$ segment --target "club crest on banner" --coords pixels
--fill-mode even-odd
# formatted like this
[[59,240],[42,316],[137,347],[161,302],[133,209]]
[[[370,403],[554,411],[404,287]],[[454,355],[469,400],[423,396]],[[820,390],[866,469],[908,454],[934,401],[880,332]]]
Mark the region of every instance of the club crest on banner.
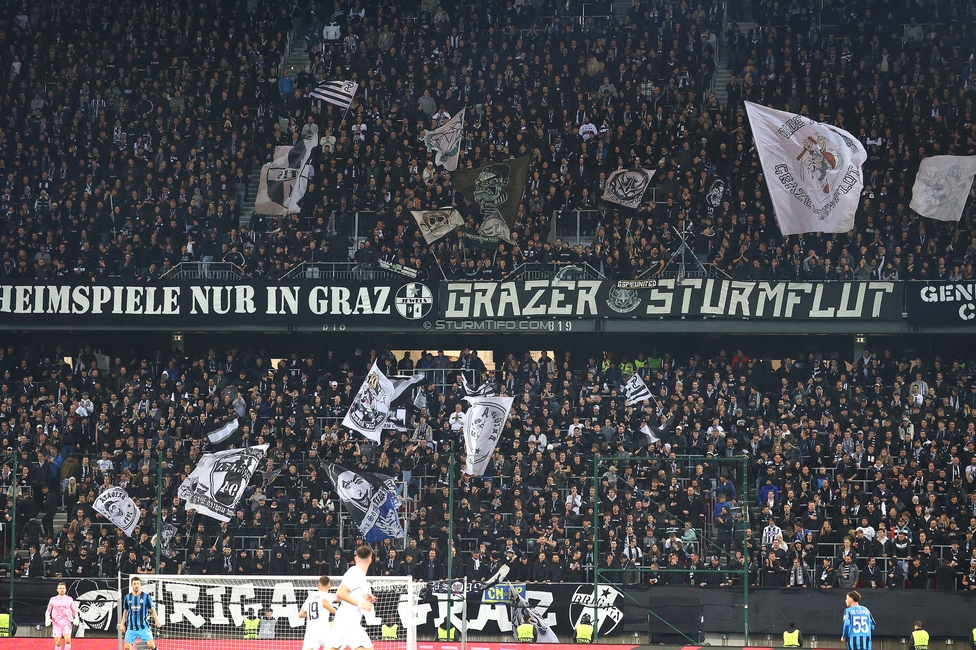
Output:
[[599,598],[595,598],[592,586],[581,586],[577,588],[572,597],[569,609],[570,622],[574,628],[578,626],[584,614],[592,616],[595,607],[597,611],[598,620],[594,626],[600,636],[612,633],[619,625],[623,618],[623,613],[615,603],[623,595],[612,586],[600,584],[599,589]]
[[400,315],[409,320],[418,320],[424,318],[431,310],[434,300],[432,290],[422,283],[408,283],[399,288],[395,296],[394,304],[397,311]]
[[633,311],[639,307],[641,300],[636,290],[620,287],[615,285],[610,288],[608,293],[607,304],[608,307],[618,313],[628,313]]

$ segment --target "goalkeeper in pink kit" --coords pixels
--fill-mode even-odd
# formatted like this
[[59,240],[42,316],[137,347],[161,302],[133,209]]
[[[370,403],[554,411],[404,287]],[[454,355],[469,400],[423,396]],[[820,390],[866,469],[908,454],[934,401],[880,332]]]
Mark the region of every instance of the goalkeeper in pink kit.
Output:
[[78,623],[78,610],[73,599],[66,595],[66,585],[63,581],[57,585],[57,596],[51,598],[46,611],[46,624],[53,627],[53,635],[55,642],[55,650],[71,650],[71,643],[72,623]]

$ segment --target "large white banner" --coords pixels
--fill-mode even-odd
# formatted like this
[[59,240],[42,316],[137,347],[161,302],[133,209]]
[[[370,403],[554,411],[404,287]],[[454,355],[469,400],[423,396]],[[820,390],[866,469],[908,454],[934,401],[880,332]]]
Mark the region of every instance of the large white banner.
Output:
[[746,108],[778,223],[784,235],[817,232],[841,233],[851,231],[863,184],[862,165],[867,158],[865,148],[849,133],[836,127],[811,120],[807,117],[764,107],[747,101]]
[[976,156],[955,156],[943,155],[922,159],[913,188],[913,193],[910,207],[922,216],[937,220],[958,222],[960,220],[976,175]]
[[276,147],[273,160],[262,167],[254,213],[270,215],[281,215],[300,212],[299,203],[306,192],[308,179],[305,169],[315,143],[311,137],[307,137],[292,147],[284,146]]
[[236,507],[261,459],[265,456],[269,445],[265,444],[239,449],[231,449],[203,455],[194,469],[178,489],[177,496],[186,501],[186,508],[221,521],[229,521],[234,516]]
[[140,510],[122,487],[111,487],[100,494],[95,500],[92,505],[96,512],[102,515],[118,528],[122,530],[131,537],[139,519]]
[[462,398],[470,405],[465,415],[463,430],[466,456],[464,472],[475,476],[483,474],[490,461],[493,452],[507,420],[514,398],[510,397],[496,397],[479,396]]

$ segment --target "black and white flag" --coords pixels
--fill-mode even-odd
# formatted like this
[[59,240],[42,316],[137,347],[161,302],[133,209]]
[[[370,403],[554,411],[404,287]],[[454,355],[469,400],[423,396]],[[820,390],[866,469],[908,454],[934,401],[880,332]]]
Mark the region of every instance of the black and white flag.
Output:
[[638,168],[615,170],[607,180],[604,190],[603,199],[631,208],[636,208],[640,206],[644,193],[649,187],[655,171]]
[[624,384],[625,404],[628,406],[638,405],[649,399],[653,399],[651,393],[639,374],[635,374]]
[[526,622],[530,623],[535,627],[537,643],[549,643],[558,644],[559,640],[553,629],[546,621],[546,616],[539,612],[537,608],[533,607],[519,589],[510,583],[508,583],[511,596],[510,606],[511,610],[510,617],[513,633],[517,634],[518,627]]
[[353,81],[327,81],[319,85],[311,91],[310,96],[315,99],[319,99],[331,104],[338,106],[344,109],[348,109],[351,105],[358,89],[358,83]]
[[910,207],[921,216],[941,221],[949,221],[956,222],[960,220],[971,191],[976,170],[976,156],[954,156],[944,155],[925,158],[921,162],[914,185]]
[[205,435],[212,444],[219,444],[230,438],[233,433],[238,429],[238,419],[234,418],[215,430],[214,430]]
[[391,403],[411,386],[426,379],[422,373],[403,379],[391,380],[380,371],[375,361],[355,396],[341,424],[346,427],[359,432],[369,439],[379,442],[383,429],[391,415]]
[[178,532],[177,527],[169,523],[165,523],[162,528],[162,532],[161,536],[157,535],[153,536],[152,541],[153,545],[160,543],[160,552],[163,557],[170,558],[174,557],[173,544],[173,539]]
[[263,166],[260,175],[258,192],[255,201],[255,214],[280,215],[301,212],[299,204],[307,190],[308,176],[305,169],[315,144],[310,136],[301,140],[293,147],[281,146],[275,148],[274,159]]
[[490,461],[497,442],[507,421],[514,397],[497,397],[477,396],[462,398],[470,405],[465,415],[463,429],[466,457],[464,473],[475,476],[483,474]]
[[852,229],[863,186],[862,166],[868,157],[864,147],[852,134],[834,126],[814,121],[807,117],[769,108],[750,102],[744,102],[777,221],[783,234],[789,235],[813,232],[842,233]]
[[461,373],[462,385],[465,395],[472,396],[485,396],[493,394],[495,390],[494,382],[490,380],[484,382],[476,388],[472,388],[467,379],[464,373]]
[[221,521],[229,521],[235,514],[236,507],[259,463],[266,453],[269,445],[264,444],[240,449],[231,449],[203,455],[195,468],[178,489],[177,496],[186,501],[186,508]]
[[92,505],[96,512],[102,515],[118,528],[122,530],[130,537],[139,520],[139,508],[122,487],[111,487],[100,494],[95,500]]
[[397,485],[392,477],[358,470],[352,470],[330,463],[322,463],[325,473],[333,484],[340,499],[355,523],[359,532],[367,543],[378,542],[388,538],[401,538],[406,535],[399,519],[398,510],[404,504],[397,493]]
[[464,225],[464,221],[459,211],[450,207],[445,207],[434,210],[411,211],[426,242],[431,244],[459,227]]

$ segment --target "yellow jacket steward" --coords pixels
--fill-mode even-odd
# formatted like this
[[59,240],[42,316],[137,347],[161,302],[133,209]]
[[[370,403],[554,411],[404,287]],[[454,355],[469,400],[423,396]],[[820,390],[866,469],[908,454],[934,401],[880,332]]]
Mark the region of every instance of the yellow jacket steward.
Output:
[[254,617],[252,618],[244,618],[244,640],[254,640],[258,639],[258,635],[260,622],[260,618]]
[[0,613],[0,637],[11,637],[10,628],[10,617],[8,613]]
[[912,645],[915,650],[928,650],[929,638],[928,632],[922,629],[912,631]]
[[517,627],[516,634],[518,642],[526,642],[530,643],[535,641],[536,635],[534,626],[530,623],[523,623]]
[[576,633],[575,637],[576,643],[592,643],[593,639],[594,629],[593,625],[589,624],[581,624],[576,627]]
[[800,648],[800,631],[798,630],[791,631],[784,631],[783,636],[783,646],[786,648]]
[[383,625],[381,628],[381,636],[382,640],[397,640],[398,636],[398,627],[397,623],[392,625]]
[[442,627],[437,627],[437,640],[440,641],[455,640],[456,628],[452,627],[449,630]]

